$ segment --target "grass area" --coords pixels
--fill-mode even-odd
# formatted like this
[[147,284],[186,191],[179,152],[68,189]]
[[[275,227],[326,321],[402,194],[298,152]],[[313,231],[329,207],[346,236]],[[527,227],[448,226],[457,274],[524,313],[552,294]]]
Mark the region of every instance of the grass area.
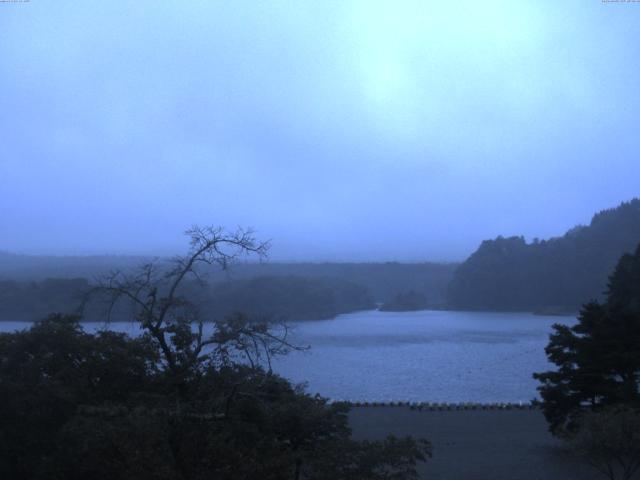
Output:
[[600,474],[566,451],[560,441],[551,436],[542,413],[538,409],[484,410],[418,410],[403,406],[382,406],[378,407],[353,407],[350,414],[350,423],[356,439],[380,439],[391,433],[398,436],[410,435],[426,438],[432,442],[435,456],[428,462],[420,466],[421,478],[433,480],[477,480],[588,480],[602,478]]

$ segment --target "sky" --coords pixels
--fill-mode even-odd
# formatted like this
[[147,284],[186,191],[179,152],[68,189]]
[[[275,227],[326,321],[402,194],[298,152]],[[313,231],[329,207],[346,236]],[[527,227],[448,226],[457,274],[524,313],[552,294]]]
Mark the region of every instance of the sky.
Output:
[[184,231],[193,224],[253,227],[259,239],[272,239],[271,259],[283,261],[459,261],[471,254],[483,239],[514,235],[547,238],[560,235],[575,224],[587,224],[595,212],[640,195],[640,4],[596,0],[502,1],[484,0],[428,1],[126,1],[92,2],[32,0],[22,3],[0,3],[0,250],[34,254],[173,254],[186,250]]

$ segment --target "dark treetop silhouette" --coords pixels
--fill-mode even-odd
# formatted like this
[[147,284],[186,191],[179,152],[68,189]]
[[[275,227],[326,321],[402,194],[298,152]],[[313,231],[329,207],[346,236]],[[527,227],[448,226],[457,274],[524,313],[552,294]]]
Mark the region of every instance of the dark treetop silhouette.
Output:
[[553,432],[559,434],[570,433],[577,428],[579,418],[583,413],[613,405],[640,406],[640,394],[638,390],[640,372],[640,245],[633,254],[626,254],[621,257],[610,279],[605,303],[591,302],[584,305],[580,313],[579,322],[572,327],[556,324],[546,351],[548,357],[557,366],[558,370],[533,374],[541,383],[540,390],[543,410]]

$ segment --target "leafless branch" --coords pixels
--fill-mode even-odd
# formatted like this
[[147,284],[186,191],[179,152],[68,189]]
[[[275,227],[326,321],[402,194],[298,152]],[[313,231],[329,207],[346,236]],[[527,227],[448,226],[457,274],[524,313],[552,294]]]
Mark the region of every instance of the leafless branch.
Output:
[[266,256],[270,242],[257,242],[252,230],[239,228],[231,233],[220,227],[201,227],[195,226],[185,232],[189,239],[190,248],[186,255],[173,258],[168,267],[160,265],[157,260],[143,264],[132,272],[114,271],[98,280],[91,293],[108,299],[108,320],[119,302],[126,302],[134,308],[134,318],[157,343],[169,369],[178,370],[191,367],[204,361],[210,355],[205,353],[208,347],[214,347],[212,351],[221,363],[228,362],[233,355],[242,355],[254,368],[264,357],[270,372],[272,356],[302,349],[288,342],[288,328],[280,324],[281,334],[276,334],[266,324],[249,322],[244,316],[216,322],[210,321],[214,332],[206,339],[204,335],[204,320],[191,302],[181,296],[182,286],[187,278],[194,278],[199,285],[205,284],[198,265],[216,265],[224,269],[242,256],[254,255],[261,259]]

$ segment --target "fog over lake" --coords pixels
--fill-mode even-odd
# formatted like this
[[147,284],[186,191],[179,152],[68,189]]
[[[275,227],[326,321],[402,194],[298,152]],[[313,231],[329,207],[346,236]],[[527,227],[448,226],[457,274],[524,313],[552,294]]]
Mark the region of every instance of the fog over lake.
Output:
[[[291,353],[274,361],[274,371],[296,382],[308,382],[308,391],[334,399],[360,401],[501,402],[526,402],[537,396],[536,385],[531,373],[550,369],[544,351],[553,323],[573,324],[574,317],[547,317],[524,313],[427,311],[401,313],[370,311],[341,315],[331,320],[299,322],[292,323],[291,339],[294,344],[311,346],[307,351]],[[138,324],[127,322],[112,322],[109,328],[135,335],[139,332]],[[0,329],[9,331],[27,327],[23,322],[1,322]],[[85,329],[90,332],[104,327],[103,323],[85,323]]]

